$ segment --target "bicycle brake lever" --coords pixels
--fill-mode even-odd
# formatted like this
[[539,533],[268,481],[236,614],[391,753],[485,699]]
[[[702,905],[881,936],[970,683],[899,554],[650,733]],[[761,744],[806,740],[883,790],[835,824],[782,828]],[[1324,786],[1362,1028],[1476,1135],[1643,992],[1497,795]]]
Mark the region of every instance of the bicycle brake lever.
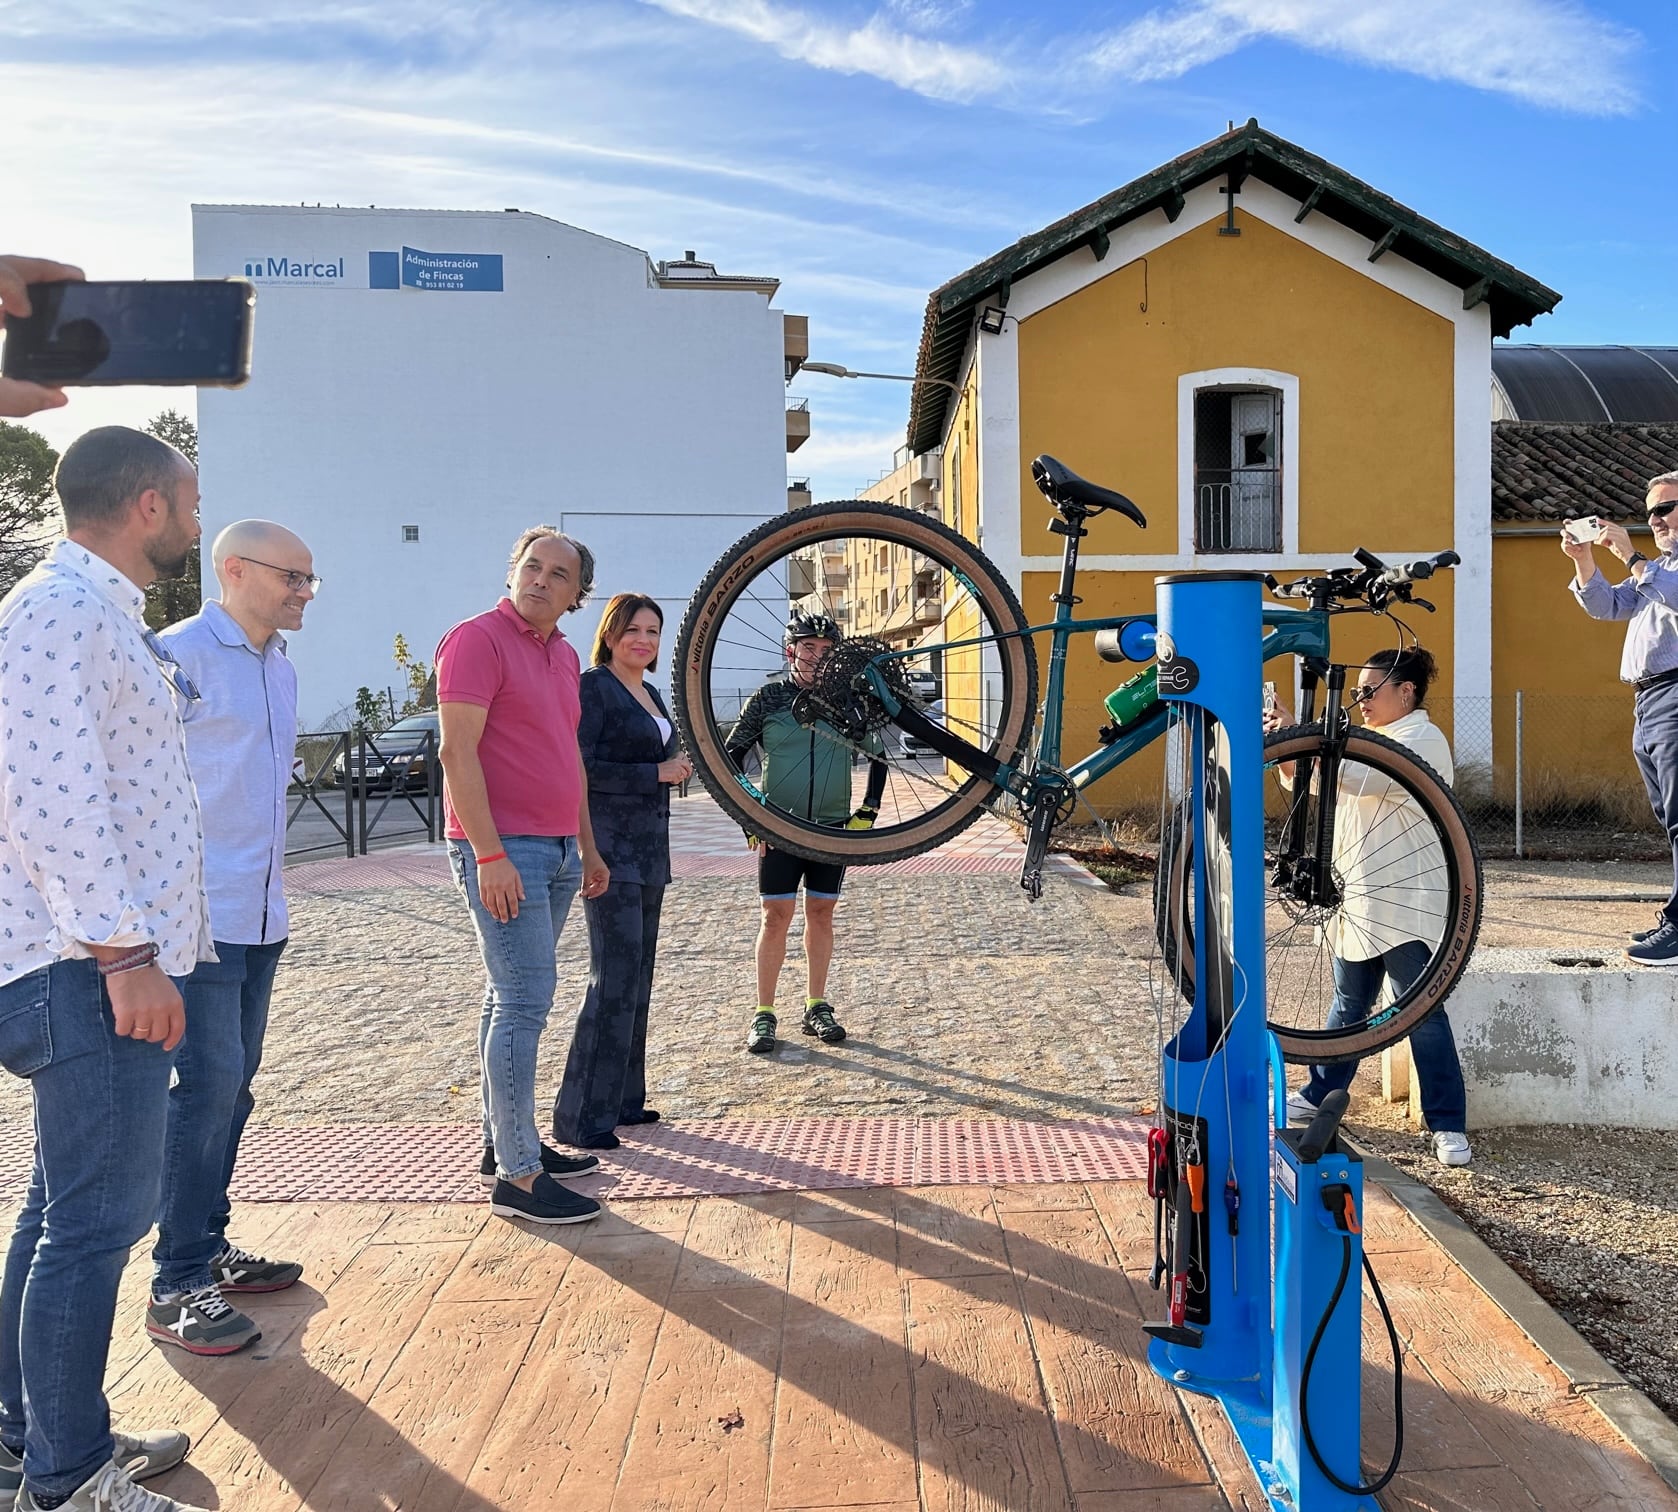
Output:
[[1436,612],[1436,606],[1431,602],[1425,599],[1418,597],[1413,597],[1408,600],[1409,603],[1423,608],[1429,612]]

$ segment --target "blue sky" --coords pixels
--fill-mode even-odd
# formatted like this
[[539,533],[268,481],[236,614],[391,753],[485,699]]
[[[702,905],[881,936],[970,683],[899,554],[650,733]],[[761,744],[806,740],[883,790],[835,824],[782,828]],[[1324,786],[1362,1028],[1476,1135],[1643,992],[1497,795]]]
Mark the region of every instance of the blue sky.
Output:
[[[1096,4],[978,0],[508,0],[468,7],[448,0],[232,6],[198,0],[0,0],[0,97],[10,146],[0,180],[0,239],[8,249],[81,261],[93,277],[189,275],[191,202],[303,202],[533,210],[671,258],[691,247],[726,270],[780,277],[780,307],[811,316],[812,357],[866,370],[911,372],[927,291],[996,250],[1252,115],[1564,293],[1558,312],[1518,336],[1541,341],[1678,343],[1678,209],[1674,205],[1677,5],[1667,0],[1176,0]],[[815,436],[788,464],[812,479],[817,498],[847,496],[885,469],[903,434],[908,386],[804,376],[793,387],[813,404]],[[95,422],[144,419],[171,395],[80,392],[68,410],[37,421],[57,445]]]

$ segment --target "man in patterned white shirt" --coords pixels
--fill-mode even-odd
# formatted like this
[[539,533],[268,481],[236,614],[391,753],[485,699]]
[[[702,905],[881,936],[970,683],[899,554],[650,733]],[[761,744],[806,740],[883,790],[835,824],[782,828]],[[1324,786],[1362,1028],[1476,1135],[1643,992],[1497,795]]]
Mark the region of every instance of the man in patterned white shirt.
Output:
[[189,1444],[177,1431],[113,1436],[102,1388],[119,1280],[130,1249],[157,1216],[170,1074],[185,1022],[179,981],[214,953],[204,895],[199,814],[174,695],[195,691],[143,620],[143,586],[181,571],[198,533],[196,473],[179,451],[137,431],[115,426],[92,430],[67,448],[55,476],[68,536],[0,602],[0,1065],[32,1082],[36,1137],[34,1171],[0,1281],[0,1486],[20,1480],[18,1512],[195,1512],[132,1483],[178,1464]]

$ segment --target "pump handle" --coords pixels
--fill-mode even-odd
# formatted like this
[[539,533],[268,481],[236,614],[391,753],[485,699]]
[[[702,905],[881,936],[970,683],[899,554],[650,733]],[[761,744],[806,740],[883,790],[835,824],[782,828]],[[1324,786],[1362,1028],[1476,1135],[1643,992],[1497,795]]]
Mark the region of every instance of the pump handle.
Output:
[[1300,1138],[1297,1151],[1301,1165],[1313,1165],[1333,1148],[1340,1123],[1349,1105],[1349,1096],[1344,1090],[1333,1090],[1325,1096],[1315,1117]]

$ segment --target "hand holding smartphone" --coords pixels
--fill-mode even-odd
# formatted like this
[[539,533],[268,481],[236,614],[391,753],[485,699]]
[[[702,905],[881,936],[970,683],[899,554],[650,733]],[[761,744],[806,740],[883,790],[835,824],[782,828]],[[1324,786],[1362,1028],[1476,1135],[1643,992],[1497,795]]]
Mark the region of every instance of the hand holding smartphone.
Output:
[[4,346],[0,350],[0,378],[43,386],[187,385],[205,387],[237,387],[249,380],[255,287],[243,279],[106,282],[31,282],[27,288],[28,314],[6,313]]
[[1562,529],[1569,541],[1576,545],[1593,544],[1600,540],[1604,526],[1598,517],[1593,516],[1565,521]]

